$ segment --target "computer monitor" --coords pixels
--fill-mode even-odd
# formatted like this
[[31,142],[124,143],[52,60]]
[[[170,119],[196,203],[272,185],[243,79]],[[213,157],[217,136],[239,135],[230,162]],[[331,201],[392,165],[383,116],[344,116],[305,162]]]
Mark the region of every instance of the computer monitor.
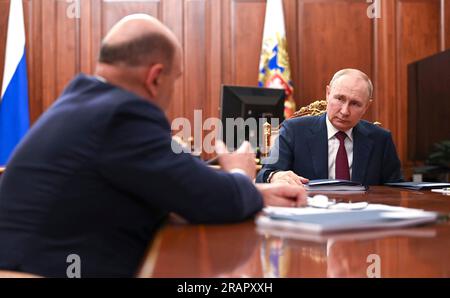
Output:
[[245,139],[249,141],[255,149],[260,148],[262,144],[263,129],[263,125],[266,121],[273,126],[278,126],[284,119],[284,111],[285,89],[278,89],[255,87],[222,85],[221,96],[221,117],[223,129],[223,139],[229,149],[233,150],[239,147]]

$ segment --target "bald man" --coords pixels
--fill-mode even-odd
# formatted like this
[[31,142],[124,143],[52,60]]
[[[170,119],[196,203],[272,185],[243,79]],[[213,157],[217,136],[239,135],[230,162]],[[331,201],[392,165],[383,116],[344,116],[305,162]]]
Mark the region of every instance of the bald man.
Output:
[[14,153],[0,182],[0,269],[28,272],[48,277],[120,277],[134,276],[156,229],[167,217],[169,213],[173,213],[193,223],[223,223],[240,221],[250,217],[260,210],[264,204],[287,206],[296,205],[304,201],[305,190],[299,186],[285,187],[252,184],[255,173],[254,155],[246,143],[237,153],[229,154],[220,144],[220,162],[224,171],[213,170],[189,154],[175,154],[172,149],[170,126],[162,110],[169,104],[174,82],[182,73],[182,50],[173,33],[154,18],[144,15],[134,15],[121,20],[104,39],[95,76],[78,75],[49,110],[41,116]]
[[301,117],[285,121],[282,125],[279,138],[271,151],[280,153],[277,163],[265,165],[258,175],[256,181],[270,183],[282,183],[296,185],[308,182],[308,179],[337,179],[350,180],[367,185],[381,185],[385,183],[402,181],[400,162],[390,132],[375,125],[361,119],[371,104],[373,93],[373,84],[366,74],[356,69],[342,69],[335,74],[326,89],[327,113],[321,116]]

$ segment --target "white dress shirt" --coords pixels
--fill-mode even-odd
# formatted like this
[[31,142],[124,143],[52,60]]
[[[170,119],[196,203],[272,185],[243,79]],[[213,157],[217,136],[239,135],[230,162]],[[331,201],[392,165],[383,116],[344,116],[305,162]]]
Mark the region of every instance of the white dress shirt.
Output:
[[[329,120],[327,115],[326,119],[328,142],[328,173],[329,179],[335,179],[335,171],[336,157],[340,144],[339,140],[337,139],[335,135],[339,130],[335,128]],[[353,128],[344,132],[347,136],[344,141],[347,154],[350,173],[350,177],[352,177],[353,148],[353,138],[352,134]]]

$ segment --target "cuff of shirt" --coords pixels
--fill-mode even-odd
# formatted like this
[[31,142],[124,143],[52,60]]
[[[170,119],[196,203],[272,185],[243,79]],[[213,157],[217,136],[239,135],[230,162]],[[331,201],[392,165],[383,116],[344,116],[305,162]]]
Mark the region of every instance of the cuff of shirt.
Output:
[[243,170],[239,168],[233,168],[235,169],[231,169],[229,172],[234,174],[235,173],[243,175],[247,177],[248,177],[247,173]]
[[272,178],[274,175],[275,174],[280,171],[282,170],[275,170],[271,172],[267,175],[267,178],[265,182],[268,183],[270,183]]

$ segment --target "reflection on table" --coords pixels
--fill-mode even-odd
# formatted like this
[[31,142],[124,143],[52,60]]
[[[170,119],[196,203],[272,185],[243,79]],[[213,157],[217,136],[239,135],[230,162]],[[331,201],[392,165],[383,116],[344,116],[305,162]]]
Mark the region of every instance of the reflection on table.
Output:
[[[224,225],[167,225],[157,234],[145,258],[139,275],[145,277],[327,277],[369,277],[374,269],[379,270],[381,277],[450,277],[450,223],[443,221],[434,224],[418,227],[390,230],[372,230],[353,232],[346,232],[324,235],[301,233],[295,231],[259,229],[252,220],[240,224]],[[436,211],[446,215],[450,213],[450,197],[428,191],[421,192],[381,187],[372,187],[367,193],[350,195],[334,194],[334,198],[344,201],[363,201]]]

